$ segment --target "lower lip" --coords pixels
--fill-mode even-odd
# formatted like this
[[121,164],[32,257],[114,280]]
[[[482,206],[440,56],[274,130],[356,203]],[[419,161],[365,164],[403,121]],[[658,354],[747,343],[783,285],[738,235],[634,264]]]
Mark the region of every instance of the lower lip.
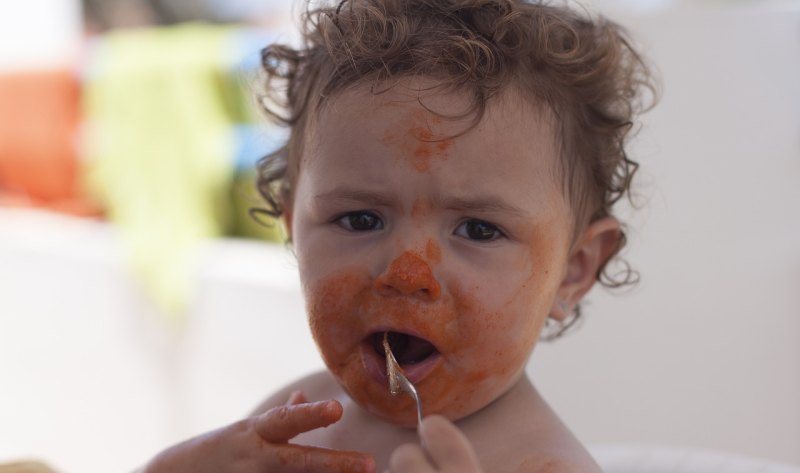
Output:
[[[386,372],[386,362],[385,358],[377,353],[374,349],[371,343],[365,342],[361,348],[361,354],[364,366],[369,376],[379,383],[387,387],[389,386],[388,379]],[[402,366],[403,372],[411,383],[416,384],[427,376],[438,364],[441,360],[441,354],[435,353],[424,360],[415,364]]]

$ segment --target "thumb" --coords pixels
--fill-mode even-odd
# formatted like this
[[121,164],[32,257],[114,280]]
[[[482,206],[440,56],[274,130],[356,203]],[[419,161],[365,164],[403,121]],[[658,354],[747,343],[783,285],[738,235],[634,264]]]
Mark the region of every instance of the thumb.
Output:
[[441,469],[456,471],[473,471],[479,467],[479,462],[470,442],[461,430],[445,417],[438,415],[431,415],[424,419],[419,428],[419,434],[425,449],[431,460]]

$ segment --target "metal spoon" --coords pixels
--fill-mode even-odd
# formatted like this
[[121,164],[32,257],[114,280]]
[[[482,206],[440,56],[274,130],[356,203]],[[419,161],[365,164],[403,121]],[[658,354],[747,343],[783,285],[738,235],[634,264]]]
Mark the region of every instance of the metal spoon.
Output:
[[395,396],[404,391],[412,397],[416,404],[418,421],[418,425],[421,424],[423,416],[422,411],[421,402],[414,386],[405,376],[392,351],[388,341],[388,332],[384,332],[383,345],[386,354],[387,376],[389,380],[390,389],[390,393]]

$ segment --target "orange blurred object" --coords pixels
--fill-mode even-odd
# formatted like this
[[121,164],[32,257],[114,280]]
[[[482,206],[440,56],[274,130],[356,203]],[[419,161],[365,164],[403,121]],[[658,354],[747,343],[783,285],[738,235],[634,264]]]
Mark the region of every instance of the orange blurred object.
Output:
[[83,215],[96,215],[100,213],[98,208],[82,195],[80,183],[76,141],[78,127],[80,120],[80,86],[77,78],[69,70],[57,71],[37,71],[0,74],[0,181],[0,205],[44,207],[68,213]]

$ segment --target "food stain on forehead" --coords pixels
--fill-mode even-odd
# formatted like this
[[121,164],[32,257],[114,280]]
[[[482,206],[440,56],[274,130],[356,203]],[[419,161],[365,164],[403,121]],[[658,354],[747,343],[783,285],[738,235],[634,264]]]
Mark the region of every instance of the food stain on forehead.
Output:
[[433,159],[448,159],[448,149],[453,145],[454,139],[436,130],[436,126],[441,124],[442,118],[421,110],[415,112],[409,117],[400,120],[390,129],[385,130],[381,141],[384,145],[397,148],[402,152],[401,158],[408,160],[415,170],[421,173],[430,172]]

